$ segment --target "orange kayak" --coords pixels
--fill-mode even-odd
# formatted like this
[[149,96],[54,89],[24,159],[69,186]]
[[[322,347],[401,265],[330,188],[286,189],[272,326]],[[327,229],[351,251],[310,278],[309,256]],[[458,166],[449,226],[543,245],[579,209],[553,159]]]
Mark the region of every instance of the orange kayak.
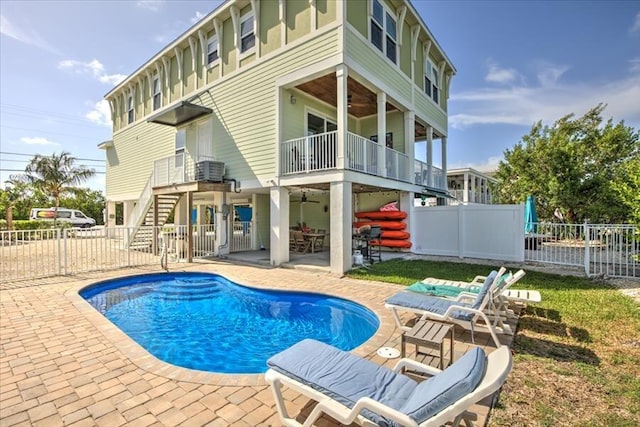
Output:
[[358,228],[364,225],[376,226],[380,226],[381,230],[404,230],[406,227],[406,223],[399,221],[359,221],[353,223],[353,227]]
[[355,213],[355,217],[360,219],[381,220],[391,220],[404,219],[407,217],[407,213],[403,211],[373,211],[371,212],[359,212]]
[[410,238],[410,233],[403,231],[385,230],[381,232],[381,238],[384,239],[403,239],[405,240]]
[[394,248],[409,248],[413,245],[410,241],[403,240],[381,239],[383,240],[375,240],[370,242],[370,244],[376,246],[380,246]]

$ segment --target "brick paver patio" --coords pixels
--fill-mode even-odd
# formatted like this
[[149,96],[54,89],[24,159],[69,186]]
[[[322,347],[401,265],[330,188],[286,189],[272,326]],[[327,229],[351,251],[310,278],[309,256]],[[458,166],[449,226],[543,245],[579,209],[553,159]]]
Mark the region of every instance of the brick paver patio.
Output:
[[[15,426],[204,426],[281,426],[275,410],[273,397],[262,375],[227,375],[206,373],[176,367],[157,360],[142,349],[79,297],[77,291],[87,285],[108,278],[160,271],[154,268],[149,268],[27,282],[3,284],[0,293],[0,425],[4,427]],[[351,299],[368,307],[380,317],[381,325],[375,336],[352,352],[392,368],[396,361],[377,357],[376,350],[384,345],[399,348],[400,332],[396,329],[390,312],[384,309],[384,300],[402,287],[396,285],[339,278],[320,272],[264,268],[215,262],[208,262],[182,266],[178,270],[215,272],[237,282],[251,286],[285,289],[312,290]],[[291,413],[308,414],[312,408],[308,399],[288,389],[285,393]],[[460,356],[470,345],[470,336],[457,329],[455,353]],[[478,425],[483,425],[488,413],[487,405],[476,405],[473,409],[478,415]],[[476,334],[476,344],[487,345],[488,335]],[[337,425],[330,419],[323,419],[318,425]]]

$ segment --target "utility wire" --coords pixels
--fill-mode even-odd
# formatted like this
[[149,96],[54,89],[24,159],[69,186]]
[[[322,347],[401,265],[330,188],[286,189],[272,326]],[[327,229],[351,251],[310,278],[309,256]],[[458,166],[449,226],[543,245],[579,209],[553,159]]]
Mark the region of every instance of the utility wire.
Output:
[[[34,154],[10,152],[0,151],[0,154],[11,155],[33,157],[35,156]],[[101,162],[105,162],[105,160],[103,159],[96,159],[78,158],[74,158],[77,160],[90,161]],[[44,157],[52,157],[50,156],[41,156]]]
[[65,136],[77,138],[90,139],[96,139],[95,136],[76,135],[44,130],[40,129],[30,128],[19,127],[4,125],[0,125],[0,128],[5,128],[9,129],[22,130],[33,132],[37,132],[41,133]]

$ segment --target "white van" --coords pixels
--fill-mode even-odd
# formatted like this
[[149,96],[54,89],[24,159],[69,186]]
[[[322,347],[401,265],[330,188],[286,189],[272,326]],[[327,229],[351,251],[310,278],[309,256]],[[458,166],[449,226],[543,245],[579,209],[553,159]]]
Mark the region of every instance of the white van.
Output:
[[[58,208],[57,215],[57,220],[70,222],[73,227],[86,228],[92,227],[96,225],[95,219],[89,217],[82,212],[78,210],[62,208]],[[53,220],[55,211],[55,208],[32,208],[30,212],[30,220]]]

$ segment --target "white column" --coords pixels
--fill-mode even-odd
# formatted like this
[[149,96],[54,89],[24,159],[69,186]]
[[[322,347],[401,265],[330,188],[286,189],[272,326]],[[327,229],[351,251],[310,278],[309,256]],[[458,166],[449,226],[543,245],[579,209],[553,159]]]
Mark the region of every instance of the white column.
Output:
[[477,202],[476,197],[476,178],[477,177],[473,176],[471,178],[471,184],[470,193],[471,191],[470,200],[472,202]]
[[427,173],[428,173],[427,177],[427,181],[426,186],[433,187],[433,153],[432,147],[433,145],[433,128],[430,126],[426,126],[426,153]]
[[337,157],[336,162],[336,166],[338,170],[344,169],[345,165],[345,154],[347,129],[348,125],[347,110],[347,88],[348,70],[346,66],[341,64],[336,67],[337,89],[337,142],[336,153]]
[[383,176],[387,176],[386,165],[386,93],[380,90],[377,94],[377,119],[378,151],[378,175]]
[[130,217],[132,214],[135,208],[135,201],[124,201],[123,204],[123,222],[125,225],[130,223],[131,219]]
[[401,210],[407,212],[407,217],[404,221],[407,225],[407,229],[411,236],[416,236],[416,230],[413,228],[417,225],[413,218],[415,209],[414,202],[414,193],[408,192],[401,192],[400,195],[399,205]]
[[346,181],[330,182],[330,264],[331,272],[341,274],[352,268],[352,236],[353,232],[352,227],[353,212],[352,199],[352,183]]
[[[409,164],[407,165],[408,169],[408,177],[412,183],[415,183],[415,113],[412,111],[405,111],[404,116],[405,124],[404,128],[405,152],[408,157]],[[404,170],[399,173],[404,173]]]
[[464,172],[463,197],[463,201],[465,202],[469,202],[470,198],[469,197],[469,179],[468,172]]
[[270,258],[271,264],[277,266],[289,261],[289,193],[285,187],[274,186],[270,188],[270,216],[271,220],[270,235]]
[[104,220],[105,222],[106,234],[109,238],[115,236],[114,231],[116,224],[116,203],[110,201],[106,203],[105,213],[104,211],[105,216]]
[[445,181],[444,188],[446,188],[447,165],[447,138],[442,136],[441,141],[441,156],[442,160],[441,162],[442,168],[443,178]]

